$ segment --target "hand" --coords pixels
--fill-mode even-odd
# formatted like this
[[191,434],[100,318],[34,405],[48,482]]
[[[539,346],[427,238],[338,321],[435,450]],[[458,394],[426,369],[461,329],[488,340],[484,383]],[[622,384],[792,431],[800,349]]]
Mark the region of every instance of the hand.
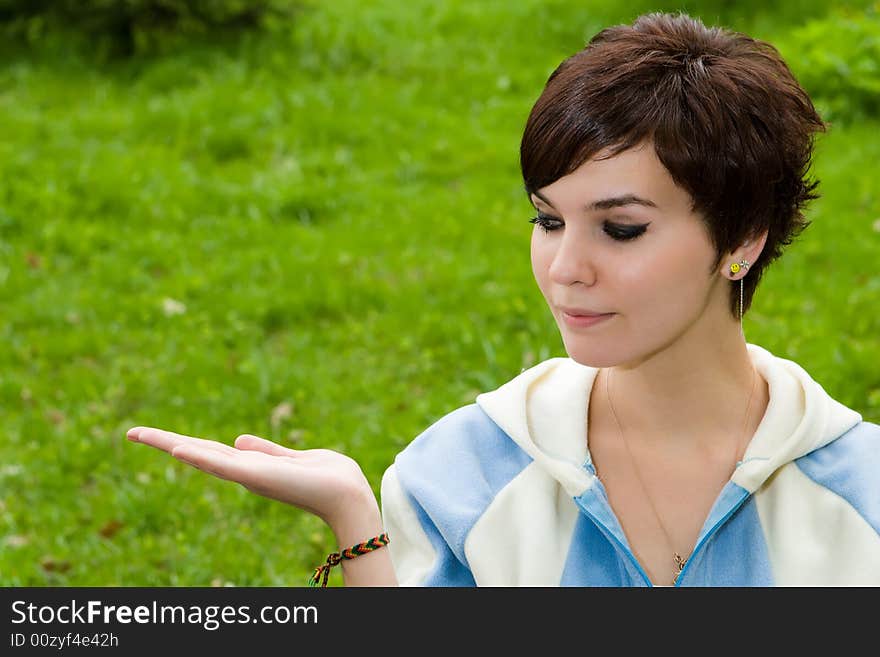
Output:
[[293,450],[253,435],[244,434],[237,437],[233,446],[218,442],[183,435],[151,427],[132,427],[126,434],[129,440],[149,445],[167,452],[176,459],[219,478],[237,482],[256,494],[301,508],[321,518],[335,530],[351,516],[353,508],[365,508],[371,511],[377,504],[369,484],[357,462],[341,453],[327,449]]

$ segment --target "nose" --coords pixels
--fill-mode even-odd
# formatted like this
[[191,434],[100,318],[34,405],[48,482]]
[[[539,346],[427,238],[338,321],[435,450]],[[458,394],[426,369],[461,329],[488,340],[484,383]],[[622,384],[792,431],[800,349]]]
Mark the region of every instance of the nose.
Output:
[[596,269],[586,240],[577,238],[574,230],[566,230],[558,242],[558,247],[553,257],[548,273],[550,280],[560,286],[568,286],[576,282],[580,282],[591,287],[595,283],[596,275]]

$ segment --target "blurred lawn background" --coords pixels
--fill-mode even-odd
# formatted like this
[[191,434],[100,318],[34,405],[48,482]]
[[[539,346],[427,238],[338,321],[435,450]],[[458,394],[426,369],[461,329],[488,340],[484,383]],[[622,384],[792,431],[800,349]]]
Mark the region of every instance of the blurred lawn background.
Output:
[[163,453],[125,441],[124,430],[140,423],[230,443],[239,433],[254,433],[295,448],[331,447],[358,459],[377,494],[381,475],[397,453],[431,423],[545,358],[565,355],[555,324],[533,280],[528,255],[531,211],[518,170],[519,141],[526,117],[552,69],[603,27],[655,10],[685,10],[706,22],[742,30],[776,44],[833,129],[819,138],[813,170],[823,197],[808,210],[813,224],[766,275],[744,324],[748,340],[802,365],[830,394],[876,423],[880,420],[880,101],[880,25],[877,2],[658,2],[565,1],[467,2],[334,0],[297,3],[293,16],[256,31],[207,33],[119,52],[30,21],[24,39],[3,39],[0,78],[0,586],[302,585],[335,546],[330,530],[312,516],[179,464]]

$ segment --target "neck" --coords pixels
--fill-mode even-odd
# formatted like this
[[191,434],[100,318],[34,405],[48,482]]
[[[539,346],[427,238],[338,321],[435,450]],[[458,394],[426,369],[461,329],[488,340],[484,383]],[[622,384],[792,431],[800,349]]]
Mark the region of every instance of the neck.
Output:
[[[674,343],[636,362],[624,363],[599,373],[611,379],[609,391],[614,410],[624,431],[633,442],[663,441],[666,446],[695,447],[710,447],[718,440],[739,442],[744,432],[751,436],[764,414],[769,398],[767,385],[754,368],[738,320],[693,325],[689,334],[680,336]],[[596,380],[604,390],[605,381]]]

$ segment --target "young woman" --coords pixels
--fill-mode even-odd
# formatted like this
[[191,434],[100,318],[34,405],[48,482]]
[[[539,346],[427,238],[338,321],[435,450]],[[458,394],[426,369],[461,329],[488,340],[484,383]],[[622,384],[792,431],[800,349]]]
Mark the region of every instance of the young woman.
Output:
[[773,46],[732,31],[708,27],[688,15],[652,13],[602,31],[552,73],[527,122],[520,148],[525,190],[537,211],[530,249],[534,276],[561,331],[568,358],[550,358],[438,420],[402,451],[382,477],[381,509],[356,461],[330,450],[292,450],[251,435],[238,436],[234,447],[147,427],[131,428],[128,439],[149,444],[216,476],[240,482],[254,492],[305,509],[327,521],[345,552],[332,555],[313,580],[326,582],[326,570],[339,561],[346,585],[508,585],[642,586],[879,585],[880,576],[880,427],[830,397],[800,366],[746,341],[741,325],[762,273],[808,224],[802,212],[819,183],[806,180],[815,134],[827,127]]

